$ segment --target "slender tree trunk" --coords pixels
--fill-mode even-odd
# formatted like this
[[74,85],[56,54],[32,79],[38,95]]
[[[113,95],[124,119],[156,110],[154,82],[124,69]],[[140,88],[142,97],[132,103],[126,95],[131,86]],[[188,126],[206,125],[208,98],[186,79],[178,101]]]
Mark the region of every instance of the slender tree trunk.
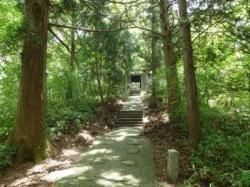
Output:
[[104,98],[102,86],[101,81],[100,72],[99,68],[100,70],[99,66],[98,59],[96,56],[95,63],[95,72],[98,86],[99,94],[100,95],[101,103],[104,103]]
[[180,100],[180,93],[178,75],[177,70],[176,61],[174,53],[172,37],[172,32],[170,23],[169,18],[169,8],[170,6],[168,0],[160,0],[160,12],[161,24],[163,39],[163,45],[164,57],[166,69],[167,90],[168,100],[168,110],[170,114],[170,120],[175,116],[179,108]]
[[128,76],[127,72],[125,72],[124,79],[125,83],[124,81],[124,92],[127,93],[128,91]]
[[[157,43],[156,34],[154,33],[152,33],[151,48],[151,61],[152,79],[152,84],[151,91],[152,93],[150,98],[149,107],[152,108],[157,108],[157,81],[156,74],[158,63],[157,65],[156,52],[156,47]],[[154,31],[156,31],[156,27],[157,27],[156,23],[157,23],[155,12],[153,9],[154,1],[155,0],[151,0],[151,4],[152,8],[151,13],[151,24],[152,28],[150,28]]]
[[45,158],[46,147],[45,128],[45,101],[44,88],[46,56],[47,46],[48,14],[49,0],[26,0],[25,3],[26,18],[28,22],[28,31],[26,34],[23,48],[21,72],[20,93],[20,97],[18,103],[16,122],[13,130],[8,138],[7,143],[12,144],[17,146],[16,162],[33,161],[39,161]]
[[202,132],[200,124],[199,106],[197,96],[197,89],[196,82],[194,65],[193,58],[193,52],[191,39],[190,24],[188,19],[187,8],[187,4],[186,0],[179,0],[180,27],[182,38],[181,37],[183,51],[184,63],[185,78],[186,84],[186,90],[188,106],[188,117],[189,133],[189,137],[192,142],[194,147],[198,147],[197,146],[200,141],[202,136]]
[[[100,41],[99,43],[98,33],[94,33],[94,43],[95,57],[95,74],[98,86],[98,89],[102,105],[104,102],[104,97],[102,85],[102,74],[101,69],[102,71],[102,66],[101,62],[102,62],[100,58],[98,58],[99,46]],[[95,29],[97,29],[101,19],[100,15],[96,13],[95,18],[95,25],[94,23]],[[100,6],[96,7],[96,9],[99,13]]]
[[[76,31],[75,29],[71,29],[70,34],[71,34],[71,38],[70,57],[70,73],[68,81],[68,87],[66,93],[66,98],[68,99],[72,99],[74,96],[74,89],[75,83],[74,79],[75,73],[75,59],[76,61],[75,52],[76,47],[75,40],[75,35]],[[71,24],[74,25],[75,25],[76,19],[75,11],[75,7],[74,2],[72,6],[71,20]]]
[[109,99],[112,92],[111,91],[113,85],[113,81],[112,80],[111,75],[108,75],[107,80],[109,80],[107,88],[106,100],[108,100]]
[[71,46],[70,61],[70,68],[72,69],[70,69],[73,74],[75,70],[75,30],[72,29],[71,32]]

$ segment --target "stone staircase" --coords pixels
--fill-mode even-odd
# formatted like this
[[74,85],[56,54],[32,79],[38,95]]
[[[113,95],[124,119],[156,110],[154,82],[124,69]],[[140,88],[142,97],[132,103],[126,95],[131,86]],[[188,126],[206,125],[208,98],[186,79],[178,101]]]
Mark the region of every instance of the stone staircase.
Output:
[[129,95],[130,93],[130,96],[136,95],[140,95],[141,91],[139,90],[130,90]]
[[143,112],[141,111],[130,111],[123,110],[119,111],[117,118],[117,122],[116,125],[119,127],[136,126],[142,126],[143,122]]

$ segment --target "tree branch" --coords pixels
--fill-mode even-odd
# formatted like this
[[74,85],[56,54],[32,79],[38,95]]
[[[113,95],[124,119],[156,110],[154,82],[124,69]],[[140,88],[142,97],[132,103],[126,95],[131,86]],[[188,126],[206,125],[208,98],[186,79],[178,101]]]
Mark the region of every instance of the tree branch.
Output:
[[48,29],[53,36],[66,48],[68,52],[72,52],[71,51],[68,45],[58,36],[57,35],[52,29],[50,26]]
[[140,27],[134,24],[133,25],[135,26],[129,27],[121,27],[116,29],[110,30],[104,30],[92,29],[88,29],[79,27],[64,25],[50,23],[50,26],[55,27],[61,28],[65,28],[79,30],[87,32],[101,33],[102,32],[116,32],[129,29],[138,29],[146,31],[151,32],[158,35],[162,35],[161,33],[154,31],[151,30],[151,29]]
[[123,28],[121,27],[116,29],[110,30],[92,29],[88,29],[79,27],[64,25],[52,23],[48,24],[52,27],[65,28],[77,30],[80,30],[86,32],[93,32],[97,33],[102,32],[115,32],[123,30],[128,29],[127,27]]

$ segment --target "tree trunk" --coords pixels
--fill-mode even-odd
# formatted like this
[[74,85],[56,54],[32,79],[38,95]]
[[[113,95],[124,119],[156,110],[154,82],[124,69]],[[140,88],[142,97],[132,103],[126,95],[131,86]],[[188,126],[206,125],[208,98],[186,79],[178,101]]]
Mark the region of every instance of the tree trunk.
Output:
[[[150,108],[157,108],[157,83],[156,74],[158,63],[157,65],[156,53],[156,49],[157,41],[156,34],[152,32],[151,49],[151,62],[152,80],[151,95],[149,105]],[[156,17],[153,6],[154,6],[154,0],[152,0],[151,3],[152,8],[151,9],[151,22],[152,30],[155,31],[156,31],[156,26],[157,28],[156,21]]]
[[[102,59],[97,55],[99,55],[100,43],[98,35],[98,33],[94,33],[94,43],[95,57],[95,74],[97,82],[98,89],[102,105],[104,102],[104,97],[102,83]],[[97,13],[95,15],[95,24],[94,22],[95,29],[98,29],[99,23],[100,25],[101,18],[99,14]],[[101,11],[100,10],[100,6],[96,7],[97,12]]]
[[99,94],[100,96],[101,102],[103,105],[104,101],[104,98],[102,86],[100,74],[98,58],[96,56],[95,63],[95,73],[97,81]]
[[174,53],[172,37],[172,33],[168,13],[169,15],[169,5],[170,7],[168,0],[160,0],[160,12],[161,24],[163,39],[163,45],[164,57],[166,69],[167,90],[168,100],[168,111],[170,114],[170,120],[175,116],[179,108],[180,100],[180,93],[178,75],[177,70],[176,61]]
[[190,24],[188,19],[187,8],[187,4],[186,0],[179,0],[180,27],[182,37],[181,39],[183,52],[184,62],[185,79],[186,85],[186,89],[188,108],[188,117],[189,133],[189,137],[192,142],[194,147],[198,147],[197,146],[200,141],[202,136],[202,132],[200,124],[199,107],[197,96],[197,89],[196,82],[194,65],[193,58],[193,52],[191,40]]
[[[76,47],[75,40],[75,35],[76,31],[75,29],[71,29],[70,33],[71,35],[71,44],[70,51],[70,73],[68,79],[68,87],[66,93],[66,98],[68,99],[72,99],[74,96],[74,88],[75,80],[74,82],[75,72],[75,59],[76,61],[75,52],[75,45]],[[75,25],[76,20],[75,17],[76,17],[75,13],[75,9],[74,2],[72,6],[71,20],[71,24],[74,25]]]
[[18,103],[16,122],[13,130],[8,138],[7,143],[17,146],[16,162],[33,161],[39,161],[45,158],[46,147],[45,128],[45,98],[44,91],[46,59],[47,48],[48,14],[49,0],[25,0],[26,12],[26,18],[28,22],[28,31],[25,36],[22,57],[22,59],[20,89],[20,97]]

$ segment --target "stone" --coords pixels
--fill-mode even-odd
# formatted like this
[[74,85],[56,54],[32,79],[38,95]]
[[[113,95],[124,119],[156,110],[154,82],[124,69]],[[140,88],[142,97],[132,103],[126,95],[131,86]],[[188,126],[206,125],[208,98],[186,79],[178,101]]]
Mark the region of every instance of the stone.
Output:
[[86,130],[82,130],[76,137],[74,141],[75,141],[76,144],[83,144],[88,145],[92,144],[92,143],[94,139],[92,135],[87,131]]
[[95,165],[99,165],[104,164],[104,159],[100,158],[95,158],[97,159],[92,160],[92,163]]
[[139,150],[137,149],[129,149],[127,152],[130,154],[135,154],[139,152]]
[[135,161],[129,160],[123,160],[125,161],[121,161],[124,165],[129,166],[135,166],[135,164],[136,166]]
[[179,171],[179,152],[174,149],[169,149],[167,155],[167,175],[168,177],[171,181],[172,182],[176,183],[178,179]]

